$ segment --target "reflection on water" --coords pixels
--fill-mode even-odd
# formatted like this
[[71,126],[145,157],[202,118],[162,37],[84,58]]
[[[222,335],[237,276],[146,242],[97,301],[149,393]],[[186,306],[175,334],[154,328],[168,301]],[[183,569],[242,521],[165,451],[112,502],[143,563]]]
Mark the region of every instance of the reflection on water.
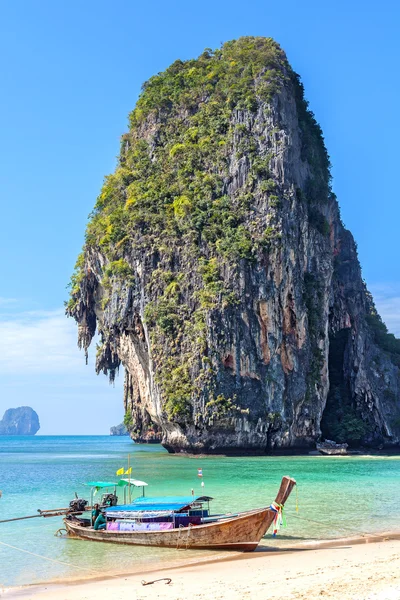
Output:
[[[236,511],[264,506],[274,500],[282,475],[294,476],[298,482],[299,513],[295,512],[296,494],[292,493],[286,509],[288,525],[275,539],[269,533],[262,539],[260,550],[292,546],[313,539],[325,539],[400,528],[400,505],[398,501],[400,468],[399,457],[330,457],[316,456],[274,457],[201,457],[171,456],[158,445],[134,445],[129,439],[107,436],[41,436],[32,438],[1,438],[0,455],[0,519],[37,513],[36,509],[66,507],[76,491],[81,496],[89,498],[89,491],[82,483],[92,480],[113,480],[117,469],[127,465],[127,454],[130,453],[133,476],[150,483],[145,495],[190,495],[192,487],[199,495],[205,493],[215,498],[212,504],[214,512]],[[61,518],[39,519],[0,524],[0,541],[74,566],[46,561],[0,545],[0,585],[17,585],[53,579],[112,573],[130,573],[188,561],[199,562],[217,554],[213,552],[126,546],[55,537],[54,532],[63,525]],[[201,488],[197,468],[202,468],[205,487]],[[386,510],[381,510],[383,498]]]

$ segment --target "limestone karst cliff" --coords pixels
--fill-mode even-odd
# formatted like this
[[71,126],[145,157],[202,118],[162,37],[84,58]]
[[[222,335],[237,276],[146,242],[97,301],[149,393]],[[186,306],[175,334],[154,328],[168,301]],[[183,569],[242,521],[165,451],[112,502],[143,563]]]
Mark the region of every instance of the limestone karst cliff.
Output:
[[39,418],[37,413],[31,407],[23,406],[24,407],[12,408],[6,410],[0,423],[0,435],[4,435],[8,436],[15,435],[35,435],[40,428]]
[[86,352],[97,329],[102,340],[97,350],[96,370],[113,378],[121,363],[125,368],[125,420],[133,440],[160,440],[169,451],[212,452],[272,452],[307,448],[322,436],[356,444],[398,444],[400,436],[400,342],[386,332],[363,281],[353,236],[343,227],[336,198],[331,189],[329,159],[320,129],[306,102],[298,75],[293,72],[282,49],[271,39],[247,37],[224,44],[218,51],[206,50],[197,60],[178,61],[148,81],[130,117],[130,131],[122,137],[118,168],[106,180],[88,224],[84,249],[77,262],[66,312],[78,322],[78,343]]

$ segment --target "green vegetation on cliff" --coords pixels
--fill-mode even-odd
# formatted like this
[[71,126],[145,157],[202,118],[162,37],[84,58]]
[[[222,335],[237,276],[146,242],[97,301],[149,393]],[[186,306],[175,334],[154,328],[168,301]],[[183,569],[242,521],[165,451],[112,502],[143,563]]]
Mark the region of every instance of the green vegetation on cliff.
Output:
[[368,324],[372,332],[374,341],[384,351],[388,353],[393,363],[400,367],[400,339],[396,337],[388,331],[387,327],[376,310],[376,309],[371,296],[370,298],[371,305],[370,312],[366,318]]
[[[325,149],[321,131],[307,105],[298,76],[292,71],[282,50],[271,38],[246,37],[225,44],[218,50],[207,49],[195,60],[177,61],[144,84],[142,93],[130,117],[130,132],[122,137],[119,164],[114,174],[107,177],[87,227],[85,249],[98,248],[109,263],[104,269],[102,285],[107,291],[111,279],[129,275],[130,268],[126,258],[132,255],[152,256],[158,265],[152,272],[146,291],[152,299],[146,306],[145,319],[150,333],[158,383],[163,391],[166,411],[171,418],[186,419],[190,410],[194,388],[208,387],[208,399],[214,398],[212,366],[201,364],[200,357],[206,352],[206,316],[213,308],[228,309],[238,303],[235,283],[237,268],[241,261],[253,262],[281,242],[278,214],[283,198],[270,170],[271,153],[259,148],[245,115],[268,107],[282,87],[288,84],[294,87],[300,126],[302,131],[304,159],[309,161],[314,170],[304,202],[310,214],[310,225],[326,235],[326,221],[318,211],[318,203],[324,202],[330,192],[329,159]],[[227,193],[231,161],[246,160],[246,183],[231,194]],[[78,297],[77,289],[85,268],[81,258],[72,280],[71,299],[67,308],[72,314]],[[262,223],[253,207],[255,198],[262,198],[270,207],[271,218],[267,225]],[[222,276],[222,270],[231,272],[229,283]],[[195,387],[190,373],[194,366],[197,375]],[[197,280],[197,289],[193,290],[193,272]],[[190,303],[181,301],[183,297],[192,299]],[[103,298],[103,307],[107,307],[107,298]]]
[[[249,208],[250,196],[244,194],[236,199],[234,207],[224,192],[224,179],[227,175],[233,136],[241,134],[240,154],[254,158],[253,171],[267,180],[269,157],[256,157],[258,148],[252,147],[244,124],[233,128],[231,122],[233,110],[256,110],[261,101],[268,101],[289,74],[288,66],[282,50],[271,39],[244,38],[227,44],[220,50],[204,52],[197,60],[177,61],[164,72],[150,79],[145,85],[136,107],[130,116],[131,132],[122,138],[120,164],[115,173],[109,176],[98,199],[87,230],[86,245],[99,245],[110,260],[118,260],[136,233],[136,242],[148,249],[158,249],[164,253],[173,250],[168,241],[189,243],[197,248],[203,242],[211,250],[233,261],[243,258],[251,258],[253,251],[251,234],[243,224]],[[142,135],[142,129],[152,124],[157,128],[161,124],[156,146],[150,147]]]

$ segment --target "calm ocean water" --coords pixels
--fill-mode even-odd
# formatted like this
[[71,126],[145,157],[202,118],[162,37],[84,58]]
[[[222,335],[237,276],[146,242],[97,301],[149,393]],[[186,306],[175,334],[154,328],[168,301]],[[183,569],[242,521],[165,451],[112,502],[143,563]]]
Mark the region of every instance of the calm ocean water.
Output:
[[[250,509],[268,504],[274,499],[282,475],[294,476],[298,482],[299,513],[295,512],[296,494],[292,494],[287,505],[288,526],[274,539],[269,533],[262,542],[262,546],[279,547],[301,543],[305,541],[389,530],[400,530],[400,457],[320,457],[306,456],[284,457],[190,457],[169,455],[161,446],[134,445],[128,438],[101,436],[41,436],[37,437],[0,437],[0,519],[37,513],[37,509],[65,507],[75,492],[89,499],[89,490],[82,483],[92,480],[113,480],[117,469],[127,465],[127,456],[130,452],[133,476],[149,483],[145,495],[189,495],[192,487],[198,494],[205,493],[214,497],[213,508],[217,511]],[[55,537],[54,532],[63,525],[61,518],[39,519],[0,524],[0,542],[61,562],[51,562],[0,544],[0,585],[18,585],[64,578],[86,577],[98,573],[130,573],[158,566],[193,561],[209,556],[210,552],[119,546]],[[205,487],[201,488],[197,473],[198,467],[203,469]]]

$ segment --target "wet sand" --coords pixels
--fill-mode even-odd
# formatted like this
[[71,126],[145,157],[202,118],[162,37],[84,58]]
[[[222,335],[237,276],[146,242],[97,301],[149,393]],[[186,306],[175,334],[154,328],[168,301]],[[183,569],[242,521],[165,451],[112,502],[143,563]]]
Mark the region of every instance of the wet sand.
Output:
[[[307,545],[279,552],[262,551],[248,554],[235,553],[224,559],[204,562],[127,576],[114,576],[81,581],[1,590],[0,597],[40,600],[124,600],[128,597],[137,600],[240,600],[244,599],[267,600],[316,600],[321,598],[335,600],[400,600],[400,534],[383,534],[355,539],[330,541]],[[162,581],[143,586],[142,579],[148,582],[161,578],[172,578],[170,585]]]

